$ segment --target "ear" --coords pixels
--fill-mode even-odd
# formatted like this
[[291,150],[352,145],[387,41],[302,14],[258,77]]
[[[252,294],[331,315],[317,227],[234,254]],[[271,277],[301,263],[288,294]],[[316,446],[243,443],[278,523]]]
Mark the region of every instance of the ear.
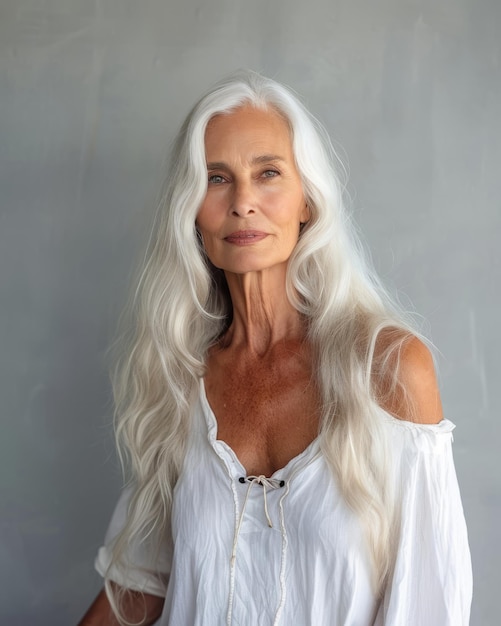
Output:
[[305,224],[310,220],[311,216],[311,212],[310,208],[306,202],[305,200],[305,204],[301,212],[300,217],[300,224],[304,225]]
[[196,227],[196,234],[198,242],[204,252],[205,252],[205,248],[204,244],[203,235],[201,231],[199,229],[197,224]]

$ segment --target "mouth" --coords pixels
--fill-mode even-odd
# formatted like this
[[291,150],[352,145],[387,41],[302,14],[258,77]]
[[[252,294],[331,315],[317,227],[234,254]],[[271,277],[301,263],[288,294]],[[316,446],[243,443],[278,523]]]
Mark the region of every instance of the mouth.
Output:
[[236,245],[249,245],[257,242],[263,239],[269,235],[265,232],[254,230],[235,231],[223,239],[227,242]]

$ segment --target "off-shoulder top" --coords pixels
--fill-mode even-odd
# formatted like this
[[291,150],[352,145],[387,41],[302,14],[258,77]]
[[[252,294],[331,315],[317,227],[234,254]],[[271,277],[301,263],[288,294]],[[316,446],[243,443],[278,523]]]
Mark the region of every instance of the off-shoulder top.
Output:
[[[321,453],[318,439],[271,477],[249,477],[231,448],[217,437],[217,422],[206,398],[202,382],[183,470],[175,488],[170,528],[161,539],[160,550],[152,554],[150,538],[129,548],[127,574],[112,570],[110,576],[117,584],[167,598],[157,626],[448,626],[468,626],[472,586],[471,566],[466,527],[452,455],[452,423],[446,419],[435,425],[418,425],[389,417],[384,422],[393,468],[392,473],[400,509],[396,557],[392,573],[382,598],[376,598],[371,588],[369,557],[361,524],[341,495],[333,475]],[[110,562],[110,547],[126,518],[130,490],[124,490],[112,517],[105,540],[95,561],[96,569],[103,576]]]

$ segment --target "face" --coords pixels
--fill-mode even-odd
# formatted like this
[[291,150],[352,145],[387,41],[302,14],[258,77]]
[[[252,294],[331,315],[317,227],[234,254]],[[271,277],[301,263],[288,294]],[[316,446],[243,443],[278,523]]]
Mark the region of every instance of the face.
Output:
[[286,264],[298,240],[300,223],[308,220],[308,212],[299,175],[295,165],[289,130],[285,121],[275,111],[264,111],[247,105],[230,114],[215,116],[208,124],[205,137],[205,147],[208,177],[207,193],[197,216],[197,227],[202,236],[207,256],[216,267],[238,274],[269,269]]

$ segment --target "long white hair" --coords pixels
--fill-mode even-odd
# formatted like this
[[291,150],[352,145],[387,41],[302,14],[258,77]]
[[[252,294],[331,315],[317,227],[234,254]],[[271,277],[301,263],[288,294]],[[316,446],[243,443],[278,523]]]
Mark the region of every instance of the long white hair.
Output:
[[[374,380],[386,380],[384,388],[391,393],[399,384],[396,365],[401,344],[415,331],[409,317],[391,301],[366,259],[354,227],[343,206],[342,187],[335,170],[336,156],[326,132],[289,89],[252,71],[242,71],[217,84],[193,108],[182,127],[177,140],[144,267],[129,308],[129,330],[119,341],[121,353],[113,380],[116,409],[116,432],[121,458],[129,469],[133,492],[126,525],[114,544],[112,568],[125,568],[124,555],[130,542],[162,534],[170,515],[174,487],[183,462],[192,409],[197,401],[208,348],[226,329],[231,321],[232,307],[223,273],[209,264],[196,232],[195,219],[208,187],[204,145],[206,125],[215,114],[228,113],[245,104],[278,112],[288,123],[295,158],[311,217],[301,233],[288,265],[287,290],[289,299],[307,321],[307,331],[315,356],[314,369],[322,400],[320,439],[322,451],[333,472],[347,503],[359,516],[372,560],[374,590],[379,593],[391,567],[391,539],[395,508],[389,491],[384,438],[381,431],[379,386]],[[117,611],[116,588],[107,580],[108,595]]]

